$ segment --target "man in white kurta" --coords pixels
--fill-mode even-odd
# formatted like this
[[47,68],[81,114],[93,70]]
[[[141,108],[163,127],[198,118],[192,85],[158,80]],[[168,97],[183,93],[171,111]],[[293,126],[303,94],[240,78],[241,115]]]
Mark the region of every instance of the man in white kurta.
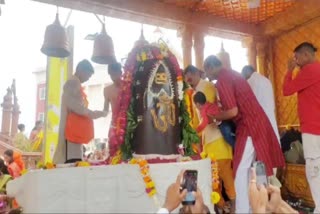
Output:
[[[242,69],[242,74],[247,80],[259,103],[263,109],[267,116],[271,124],[275,134],[278,139],[279,143],[280,142],[280,138],[276,120],[275,111],[275,102],[273,88],[272,84],[270,80],[264,76],[256,72],[254,68],[252,66],[248,65]],[[270,183],[275,186],[281,187],[281,185],[280,181],[276,178],[276,174],[277,170],[275,167],[273,171],[274,172],[274,176],[270,176],[269,179]]]
[[246,66],[242,69],[242,74],[247,80],[257,99],[259,103],[265,112],[268,118],[279,141],[280,143],[280,138],[276,120],[275,111],[275,102],[273,88],[271,81],[269,79],[258,73],[254,71],[256,70],[251,66],[250,65]]

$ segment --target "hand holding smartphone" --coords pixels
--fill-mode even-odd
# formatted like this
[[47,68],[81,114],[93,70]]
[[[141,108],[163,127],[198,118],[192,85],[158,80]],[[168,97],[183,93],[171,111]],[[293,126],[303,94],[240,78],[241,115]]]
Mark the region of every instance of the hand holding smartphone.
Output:
[[184,173],[181,183],[181,190],[182,192],[185,188],[187,190],[187,194],[185,198],[182,202],[183,205],[194,205],[195,203],[195,197],[192,193],[197,191],[197,181],[198,171],[196,170],[186,170]]
[[256,174],[256,183],[259,187],[259,185],[264,185],[266,188],[269,184],[266,172],[265,164],[261,161],[257,161],[253,163],[253,167],[255,168]]

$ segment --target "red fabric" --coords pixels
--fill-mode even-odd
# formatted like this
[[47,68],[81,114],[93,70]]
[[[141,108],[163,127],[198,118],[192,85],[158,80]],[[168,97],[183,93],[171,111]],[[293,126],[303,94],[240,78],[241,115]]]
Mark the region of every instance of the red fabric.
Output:
[[320,86],[320,62],[314,62],[314,63],[303,66],[294,79],[292,77],[292,72],[288,72],[285,78],[283,86],[283,92],[284,96],[294,95],[294,93],[298,93],[298,111],[301,127],[301,131],[304,133],[308,133],[318,135],[320,134]]
[[259,104],[248,83],[239,73],[224,69],[219,73],[216,86],[218,90],[221,103],[224,109],[227,110],[237,107],[238,109],[238,114],[234,119],[237,128],[236,131],[236,140],[233,165],[234,173],[235,174],[242,158],[248,136],[252,138],[254,148],[255,148],[257,159],[265,163],[268,176],[273,174],[272,168],[281,167],[285,166],[284,158],[276,136],[268,119],[262,108]]
[[198,133],[203,131],[205,128],[209,123],[209,119],[208,115],[217,115],[215,114],[219,113],[219,108],[217,104],[214,104],[207,102],[202,106],[200,113],[201,117],[201,122],[197,128],[196,130]]
[[22,170],[26,169],[25,168],[25,165],[23,160],[21,154],[17,152],[14,152],[13,155],[13,162],[9,164],[7,168],[8,168],[9,174],[14,178],[20,177],[21,175]]

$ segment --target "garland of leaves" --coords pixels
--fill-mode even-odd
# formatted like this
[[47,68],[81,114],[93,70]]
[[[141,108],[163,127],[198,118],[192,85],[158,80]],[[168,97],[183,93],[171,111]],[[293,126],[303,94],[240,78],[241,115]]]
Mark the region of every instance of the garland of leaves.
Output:
[[195,130],[191,127],[190,123],[191,119],[188,111],[187,110],[186,101],[185,103],[186,97],[186,92],[187,86],[186,82],[183,82],[184,98],[181,102],[180,105],[180,115],[182,120],[181,120],[183,145],[185,149],[185,155],[188,156],[195,155],[195,153],[192,147],[192,144],[196,144],[200,143],[200,139],[198,135]]
[[131,139],[132,141],[134,131],[138,125],[136,116],[134,110],[134,106],[135,100],[133,96],[131,99],[130,105],[127,112],[127,121],[126,132],[124,142],[121,146],[122,158],[122,160],[128,160],[132,158],[132,150]]

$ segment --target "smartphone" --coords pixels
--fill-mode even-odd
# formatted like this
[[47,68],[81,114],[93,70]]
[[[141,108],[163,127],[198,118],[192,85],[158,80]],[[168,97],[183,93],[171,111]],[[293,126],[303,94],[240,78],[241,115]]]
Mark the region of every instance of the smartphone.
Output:
[[182,192],[185,188],[187,190],[187,194],[185,198],[182,202],[183,205],[194,205],[195,203],[195,198],[193,194],[193,192],[196,192],[197,190],[197,183],[198,171],[196,170],[186,170],[184,173],[181,184],[181,190]]
[[253,163],[253,167],[255,168],[256,174],[256,181],[257,185],[263,185],[267,187],[269,184],[266,172],[265,164],[261,161],[257,161]]

